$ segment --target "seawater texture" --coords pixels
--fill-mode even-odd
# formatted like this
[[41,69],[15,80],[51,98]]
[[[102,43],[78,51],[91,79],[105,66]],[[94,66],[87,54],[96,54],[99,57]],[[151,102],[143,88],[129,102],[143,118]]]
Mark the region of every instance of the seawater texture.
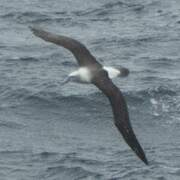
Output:
[[[174,0],[90,0],[0,0],[0,7],[0,180],[145,180],[180,180],[180,175],[180,0]],[[129,109],[131,122],[138,138],[146,152],[150,165],[146,166],[140,161],[125,143],[113,123],[113,117],[109,103],[105,96],[96,88],[92,85],[80,85],[71,83],[62,87],[61,83],[68,73],[77,68],[77,64],[73,56],[67,50],[45,42],[32,35],[28,26],[37,25],[55,33],[70,36],[83,42],[98,59],[102,64],[116,66],[122,65],[130,69],[129,78],[115,79],[114,83],[121,89],[127,101]]]

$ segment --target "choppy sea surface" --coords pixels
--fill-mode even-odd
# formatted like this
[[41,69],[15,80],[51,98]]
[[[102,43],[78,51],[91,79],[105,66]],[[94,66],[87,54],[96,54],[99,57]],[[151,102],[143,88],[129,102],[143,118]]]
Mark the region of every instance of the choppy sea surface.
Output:
[[[0,180],[180,180],[180,175],[180,0],[174,0],[90,0],[0,0],[0,7]],[[105,96],[93,85],[85,85],[70,83],[62,87],[61,82],[67,74],[78,67],[75,59],[67,50],[45,42],[32,35],[28,26],[37,25],[52,32],[72,37],[84,43],[103,65],[117,66],[122,65],[130,69],[130,75],[126,78],[120,78],[114,79],[114,83],[121,89],[127,101],[132,125],[137,136],[146,153],[150,165],[146,166],[140,161],[125,143],[112,121],[113,117],[109,103]]]

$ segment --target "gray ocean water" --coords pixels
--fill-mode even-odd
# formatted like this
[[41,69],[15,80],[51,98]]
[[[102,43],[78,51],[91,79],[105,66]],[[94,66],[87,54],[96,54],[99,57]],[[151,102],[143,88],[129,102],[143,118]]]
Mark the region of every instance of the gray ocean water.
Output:
[[[172,0],[76,0],[0,0],[0,180],[180,180],[180,175],[180,0]],[[109,103],[105,96],[93,85],[85,85],[70,83],[62,87],[61,83],[68,73],[77,68],[76,60],[67,50],[45,42],[32,35],[28,26],[37,25],[52,32],[72,37],[84,43],[103,65],[117,66],[122,65],[130,69],[130,77],[114,79],[114,83],[121,89],[127,101],[132,125],[139,140],[145,151],[150,164],[149,166],[144,165],[135,155],[125,143],[112,121],[113,117]]]

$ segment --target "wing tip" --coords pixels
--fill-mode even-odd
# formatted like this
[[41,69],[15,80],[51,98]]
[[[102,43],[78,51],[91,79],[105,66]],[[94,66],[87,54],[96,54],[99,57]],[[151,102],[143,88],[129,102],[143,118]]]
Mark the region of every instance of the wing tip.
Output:
[[[125,128],[120,127],[122,126],[117,126],[116,124],[117,127],[120,131],[124,139],[129,146],[137,156],[140,159],[147,165],[149,165],[149,163],[147,159],[144,151],[136,137],[130,125],[129,127],[131,130],[127,132],[126,130],[125,132]],[[130,132],[132,133],[129,133]]]
[[39,35],[42,31],[43,30],[39,27],[35,26],[29,26],[29,28],[32,32],[34,35],[39,36]]
[[146,157],[144,153],[144,155],[141,159],[141,156],[140,158],[144,163],[145,165],[149,165],[149,162]]
[[36,28],[35,26],[31,26],[31,25],[27,27],[33,32],[37,29]]
[[144,163],[144,164],[149,165],[148,159],[147,159],[144,151],[140,145],[138,141],[136,141],[136,145],[134,146],[130,146],[135,153]]
[[149,163],[147,159],[143,159],[145,160],[143,162],[147,165],[149,165]]

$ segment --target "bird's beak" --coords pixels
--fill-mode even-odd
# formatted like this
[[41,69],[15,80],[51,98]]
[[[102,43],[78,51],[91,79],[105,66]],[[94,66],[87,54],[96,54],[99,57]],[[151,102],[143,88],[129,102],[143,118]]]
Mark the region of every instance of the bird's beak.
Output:
[[71,81],[71,77],[69,76],[65,78],[61,83],[61,85],[64,85],[70,81]]

